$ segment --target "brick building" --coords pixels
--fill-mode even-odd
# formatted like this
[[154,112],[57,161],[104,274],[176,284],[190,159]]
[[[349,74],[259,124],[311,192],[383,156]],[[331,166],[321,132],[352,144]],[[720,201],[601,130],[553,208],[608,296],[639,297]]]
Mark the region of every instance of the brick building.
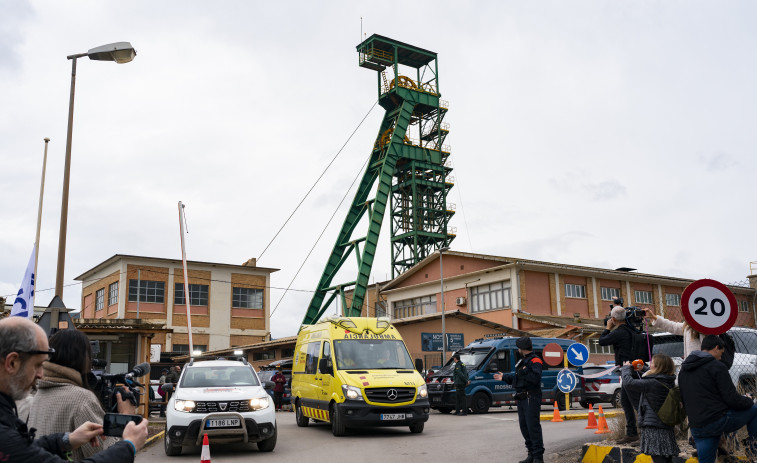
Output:
[[[81,319],[141,319],[148,322],[162,323],[169,332],[156,333],[151,344],[161,344],[161,351],[188,352],[188,342],[183,266],[180,260],[116,254],[75,278],[82,283]],[[216,350],[263,341],[270,337],[270,275],[279,269],[257,267],[253,258],[242,265],[188,261],[188,269],[193,345],[196,351]]]

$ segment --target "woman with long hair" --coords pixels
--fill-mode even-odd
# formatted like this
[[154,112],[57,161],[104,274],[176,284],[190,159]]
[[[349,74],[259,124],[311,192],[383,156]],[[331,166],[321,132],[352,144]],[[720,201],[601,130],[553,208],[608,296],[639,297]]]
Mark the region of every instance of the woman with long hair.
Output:
[[[105,413],[96,395],[90,388],[88,377],[91,367],[91,347],[87,335],[77,330],[60,330],[49,339],[49,346],[55,350],[48,362],[43,363],[43,378],[37,382],[38,390],[31,402],[28,425],[37,429],[38,435],[71,432],[87,421],[102,424]],[[104,436],[97,446],[88,443],[77,449],[72,451],[73,460],[78,461],[87,458],[117,442],[117,438]],[[135,413],[136,409],[130,402],[118,400],[118,413]]]
[[655,354],[649,364],[650,369],[639,378],[633,378],[631,362],[625,362],[621,370],[623,387],[641,394],[638,411],[638,423],[640,430],[640,448],[642,453],[650,455],[654,463],[672,463],[673,457],[678,456],[680,450],[676,441],[674,427],[665,425],[656,414],[667,397],[669,390],[675,386],[675,366],[673,361],[669,356],[662,354]]

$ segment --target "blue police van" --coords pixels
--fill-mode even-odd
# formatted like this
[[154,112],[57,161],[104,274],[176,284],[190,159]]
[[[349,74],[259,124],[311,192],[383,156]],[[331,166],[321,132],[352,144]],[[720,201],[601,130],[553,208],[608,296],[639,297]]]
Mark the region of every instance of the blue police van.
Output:
[[[469,375],[470,383],[466,388],[467,406],[475,413],[487,413],[490,407],[515,405],[513,386],[493,379],[493,374],[499,371],[504,373],[515,372],[515,366],[520,358],[515,342],[517,337],[500,337],[477,340],[457,352],[466,368]],[[454,410],[456,393],[452,377],[454,363],[451,358],[432,378],[428,384],[428,391],[431,408],[447,414]],[[542,390],[543,404],[553,404],[556,400],[561,411],[565,408],[565,394],[557,390],[557,374],[564,368],[562,364],[555,367],[543,363]],[[534,351],[541,357],[543,348],[550,343],[556,343],[562,347],[564,352],[575,341],[567,339],[531,337]],[[570,402],[577,402],[581,395],[581,389],[578,385],[570,394]],[[581,374],[581,368],[569,367],[574,373]]]

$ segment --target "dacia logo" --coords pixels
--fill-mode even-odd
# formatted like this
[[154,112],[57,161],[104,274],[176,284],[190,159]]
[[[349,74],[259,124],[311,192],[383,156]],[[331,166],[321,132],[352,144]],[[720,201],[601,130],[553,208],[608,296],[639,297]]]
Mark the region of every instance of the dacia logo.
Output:
[[397,391],[394,389],[389,389],[387,392],[387,398],[391,401],[393,401],[397,399],[398,395]]
[[228,407],[228,403],[224,402],[219,402],[219,407],[221,411],[226,411],[227,407]]

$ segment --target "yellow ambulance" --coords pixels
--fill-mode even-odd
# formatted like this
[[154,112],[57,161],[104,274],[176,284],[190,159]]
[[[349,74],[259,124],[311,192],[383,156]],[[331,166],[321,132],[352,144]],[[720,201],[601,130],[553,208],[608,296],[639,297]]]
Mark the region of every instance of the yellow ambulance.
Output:
[[330,423],[334,436],[342,436],[352,427],[394,426],[409,426],[411,433],[421,433],[428,418],[430,406],[426,384],[418,369],[422,365],[418,359],[415,366],[399,333],[387,318],[331,317],[313,325],[304,326],[298,335],[293,361],[291,391],[298,426],[306,427],[310,419]]

